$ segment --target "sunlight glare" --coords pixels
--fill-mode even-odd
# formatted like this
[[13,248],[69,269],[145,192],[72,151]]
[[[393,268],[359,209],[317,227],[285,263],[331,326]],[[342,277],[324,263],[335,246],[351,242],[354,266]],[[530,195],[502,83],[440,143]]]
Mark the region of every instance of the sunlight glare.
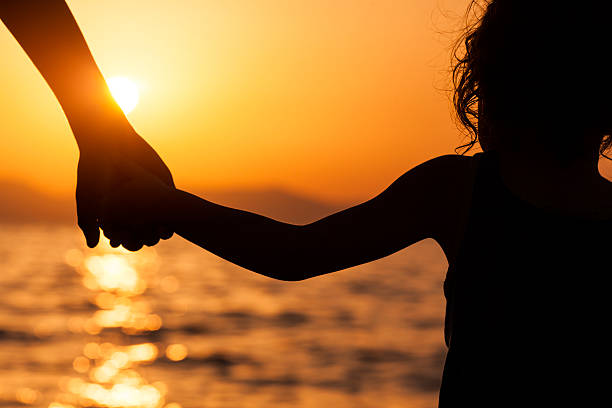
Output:
[[[146,332],[157,332],[162,326],[162,320],[160,316],[152,312],[150,303],[142,295],[156,278],[158,264],[155,250],[148,249],[133,253],[121,248],[111,248],[107,239],[102,237],[100,243],[95,249],[84,252],[77,249],[68,251],[65,255],[65,262],[82,274],[84,286],[93,291],[92,302],[98,308],[90,317],[68,322],[68,326],[75,332],[96,335],[107,329],[119,328],[124,336],[139,336]],[[106,408],[161,408],[166,406],[167,385],[159,381],[149,384],[138,372],[138,366],[155,363],[160,353],[157,345],[149,343],[122,345],[110,343],[89,342],[83,346],[83,354],[73,360],[73,370],[83,378],[69,378],[64,388],[69,394],[58,394],[57,401],[51,402],[50,408],[70,408],[83,407]],[[187,348],[181,344],[169,345],[168,353],[170,361],[179,361],[187,358]],[[38,398],[39,393],[22,390],[19,394],[21,404],[30,404]],[[175,292],[179,286],[178,279],[169,274],[163,284],[167,293]],[[35,328],[37,335],[48,337],[54,333],[54,326]],[[177,403],[168,408],[182,408]]]
[[182,344],[172,344],[167,347],[166,351],[166,355],[169,360],[177,362],[182,360],[186,358],[188,353],[186,346]]
[[116,76],[108,79],[107,82],[111,93],[114,98],[123,111],[127,114],[131,112],[135,108],[139,101],[139,92],[138,88],[133,81],[125,77]]

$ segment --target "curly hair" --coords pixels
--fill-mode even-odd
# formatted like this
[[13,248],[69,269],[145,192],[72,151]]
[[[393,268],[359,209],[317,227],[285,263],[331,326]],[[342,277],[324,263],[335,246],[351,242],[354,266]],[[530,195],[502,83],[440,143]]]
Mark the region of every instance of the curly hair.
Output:
[[606,153],[612,146],[612,79],[607,69],[612,66],[612,61],[607,44],[612,38],[608,31],[611,6],[606,2],[584,0],[580,5],[528,0],[473,0],[466,11],[466,27],[453,48],[452,63],[453,103],[457,122],[467,133],[469,141],[455,149],[464,155],[478,143],[486,150],[508,142],[525,126],[545,130],[542,141],[553,148],[570,150],[587,135],[598,138],[600,155],[607,158]]

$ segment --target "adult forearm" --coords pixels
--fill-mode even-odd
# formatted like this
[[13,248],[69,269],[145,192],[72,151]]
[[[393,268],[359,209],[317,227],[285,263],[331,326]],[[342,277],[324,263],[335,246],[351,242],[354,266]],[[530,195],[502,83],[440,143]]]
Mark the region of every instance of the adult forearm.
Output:
[[63,0],[5,0],[0,2],[0,18],[28,55],[51,88],[61,105],[75,134],[79,147],[96,149],[113,142],[108,136],[118,133],[111,130],[130,128],[129,123],[121,110],[111,96],[108,87],[90,52],[83,36],[69,8]]

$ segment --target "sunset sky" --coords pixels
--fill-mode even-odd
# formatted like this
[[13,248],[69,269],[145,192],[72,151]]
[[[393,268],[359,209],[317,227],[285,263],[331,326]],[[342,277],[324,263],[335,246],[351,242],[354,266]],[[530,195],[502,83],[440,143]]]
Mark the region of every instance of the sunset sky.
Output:
[[[173,173],[178,187],[203,189],[280,187],[328,200],[345,201],[364,199],[382,190],[404,171],[434,156],[450,153],[463,141],[451,118],[448,96],[442,89],[448,86],[449,48],[467,0],[398,1],[394,0],[265,0],[95,1],[73,0],[68,2],[105,77],[122,76],[131,79],[140,89],[140,102],[128,116],[137,131],[161,154]],[[78,151],[62,111],[47,85],[4,25],[0,30],[0,122],[2,126],[3,159],[0,163],[0,179],[19,180],[56,194],[73,191]]]

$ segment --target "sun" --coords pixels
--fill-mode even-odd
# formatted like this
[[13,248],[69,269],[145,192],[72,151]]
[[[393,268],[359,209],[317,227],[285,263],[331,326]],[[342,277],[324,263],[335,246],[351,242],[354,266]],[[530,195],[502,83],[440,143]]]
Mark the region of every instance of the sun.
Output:
[[139,101],[139,90],[135,83],[126,77],[115,76],[108,79],[107,82],[111,93],[114,98],[123,111],[127,114],[131,112],[135,108]]

